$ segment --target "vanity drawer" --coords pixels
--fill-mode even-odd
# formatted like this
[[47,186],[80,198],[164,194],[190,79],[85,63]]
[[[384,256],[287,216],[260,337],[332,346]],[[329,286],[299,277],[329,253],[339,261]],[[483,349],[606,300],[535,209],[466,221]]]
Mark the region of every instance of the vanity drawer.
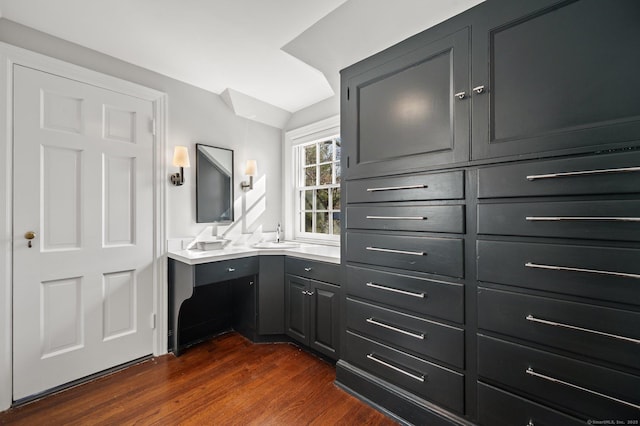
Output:
[[285,264],[286,273],[339,285],[340,281],[340,265],[324,262],[315,261],[297,258],[286,257]]
[[588,419],[637,419],[640,411],[640,377],[546,352],[488,337],[478,335],[478,373],[480,377],[499,383],[532,396],[538,400],[579,413]]
[[346,185],[349,203],[359,203],[393,201],[414,201],[444,199],[464,199],[464,174],[462,170],[453,172],[407,175],[361,180],[348,181]]
[[464,322],[464,285],[457,284],[411,276],[380,271],[347,265],[347,293],[356,296],[397,308],[460,323]]
[[419,237],[400,235],[385,235],[368,233],[346,232],[346,253],[347,261],[356,262],[443,275],[460,278],[464,276],[463,257],[463,239]]
[[533,162],[481,168],[478,171],[478,198],[566,195],[632,193],[640,192],[638,181],[640,177],[640,152],[627,152],[623,153],[592,156],[577,158]]
[[411,352],[439,360],[459,368],[464,368],[464,331],[458,328],[453,327],[366,303],[347,298],[347,327],[375,339]]
[[405,389],[423,398],[440,404],[458,412],[462,412],[464,408],[464,375],[405,353],[346,330],[346,352],[345,356],[346,360],[397,386]]
[[483,329],[531,341],[623,365],[640,370],[640,313],[561,300],[483,288],[478,289],[478,326]]
[[207,285],[212,283],[224,281],[258,274],[259,268],[259,258],[256,256],[248,257],[196,265],[195,270],[195,286]]
[[464,206],[459,205],[431,206],[350,206],[346,208],[347,228],[352,229],[366,229],[400,231],[443,232],[448,233],[464,233]]
[[640,249],[588,246],[492,241],[479,240],[477,244],[478,280],[483,281],[542,290],[558,293],[569,294],[623,303],[640,305]]
[[640,241],[640,200],[616,200],[614,201],[574,201],[529,203],[485,204],[478,205],[478,234],[485,234],[574,238],[631,241]]
[[478,383],[478,392],[479,422],[480,426],[525,426],[529,425],[534,426],[585,426],[585,422],[566,415],[560,412],[517,396],[482,383]]

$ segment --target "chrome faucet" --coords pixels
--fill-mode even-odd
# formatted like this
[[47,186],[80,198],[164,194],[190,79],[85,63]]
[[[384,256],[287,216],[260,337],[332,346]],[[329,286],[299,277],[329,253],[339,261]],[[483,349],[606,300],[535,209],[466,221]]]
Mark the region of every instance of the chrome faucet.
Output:
[[281,226],[280,223],[278,223],[276,231],[276,243],[280,243]]

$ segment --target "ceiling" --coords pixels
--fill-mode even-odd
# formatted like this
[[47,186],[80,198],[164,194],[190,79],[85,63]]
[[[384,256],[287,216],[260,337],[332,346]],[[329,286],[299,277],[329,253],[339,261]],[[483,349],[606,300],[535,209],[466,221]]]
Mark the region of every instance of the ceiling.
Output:
[[158,0],[0,0],[0,17],[8,19],[218,94],[235,93],[274,107],[288,114],[333,96],[339,85],[339,70],[475,5],[483,0]]

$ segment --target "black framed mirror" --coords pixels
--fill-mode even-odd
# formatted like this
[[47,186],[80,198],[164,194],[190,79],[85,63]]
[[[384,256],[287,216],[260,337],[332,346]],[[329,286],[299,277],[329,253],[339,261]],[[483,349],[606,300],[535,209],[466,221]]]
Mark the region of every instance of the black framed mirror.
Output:
[[234,218],[234,182],[233,173],[234,167],[233,150],[202,144],[196,144],[196,223],[232,223]]

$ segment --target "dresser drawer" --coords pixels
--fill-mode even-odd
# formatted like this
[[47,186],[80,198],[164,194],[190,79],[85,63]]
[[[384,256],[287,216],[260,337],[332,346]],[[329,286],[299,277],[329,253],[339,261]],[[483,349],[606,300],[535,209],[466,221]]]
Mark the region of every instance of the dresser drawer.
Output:
[[569,294],[624,303],[640,304],[640,249],[584,246],[488,241],[477,242],[478,270],[478,279],[482,281],[543,290],[558,293]]
[[480,328],[508,335],[623,365],[640,370],[640,313],[585,304],[483,288],[478,289],[478,324]]
[[616,200],[614,201],[573,201],[555,202],[492,204],[482,204],[478,206],[478,234],[509,235],[551,237],[632,241],[640,241],[640,200]]
[[347,270],[347,293],[356,296],[397,308],[460,323],[464,321],[464,285],[421,278],[407,275],[396,274],[348,265]]
[[560,412],[482,383],[478,383],[478,389],[479,425],[485,426],[584,426],[585,422],[566,415]]
[[368,233],[346,232],[346,251],[347,261],[356,262],[443,275],[454,277],[464,277],[463,260],[463,239],[419,237],[400,235],[385,235]]
[[640,152],[627,152],[623,153],[576,158],[533,162],[480,168],[478,172],[478,198],[564,195],[634,193],[640,192],[638,181],[640,177]]
[[458,205],[448,206],[394,206],[390,207],[372,206],[350,206],[346,208],[347,229],[363,229],[405,231],[439,232],[452,233],[464,233],[464,206]]
[[346,350],[345,359],[355,365],[368,371],[376,376],[386,380],[392,384],[405,389],[423,398],[445,406],[460,413],[464,410],[464,375],[397,350],[390,347],[347,331],[345,346]]
[[285,264],[286,273],[303,277],[340,285],[340,265],[329,263],[303,259],[288,257],[286,257]]
[[258,274],[259,268],[259,260],[257,256],[248,257],[195,265],[195,286],[199,286]]
[[349,203],[359,203],[393,201],[410,201],[454,199],[464,199],[464,175],[462,171],[453,172],[424,174],[405,175],[390,177],[348,181],[346,185]]
[[640,411],[640,377],[550,353],[480,335],[478,339],[478,373],[480,377],[501,384],[530,395],[540,401],[576,412],[590,419],[637,419]]
[[399,348],[421,355],[436,359],[459,368],[464,368],[464,331],[460,329],[418,317],[347,298],[347,327],[360,333]]

